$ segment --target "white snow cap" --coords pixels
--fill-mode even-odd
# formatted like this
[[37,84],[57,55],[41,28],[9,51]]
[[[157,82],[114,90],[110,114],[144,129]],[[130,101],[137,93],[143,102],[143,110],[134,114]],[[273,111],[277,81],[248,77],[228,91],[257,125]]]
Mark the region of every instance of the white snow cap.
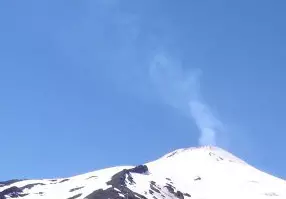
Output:
[[[127,166],[115,167],[96,171],[64,179],[29,180],[16,182],[11,184],[0,181],[0,198],[10,199],[16,195],[21,199],[49,199],[53,198],[60,199],[81,199],[112,198],[116,197],[123,198],[133,194],[139,199],[142,198],[152,199],[156,197],[158,199],[230,199],[269,199],[269,197],[277,199],[286,199],[286,185],[285,181],[270,175],[255,168],[223,149],[212,146],[178,149],[154,161],[145,164],[148,168],[148,172],[134,172],[133,166]],[[145,166],[140,168],[146,169]]]

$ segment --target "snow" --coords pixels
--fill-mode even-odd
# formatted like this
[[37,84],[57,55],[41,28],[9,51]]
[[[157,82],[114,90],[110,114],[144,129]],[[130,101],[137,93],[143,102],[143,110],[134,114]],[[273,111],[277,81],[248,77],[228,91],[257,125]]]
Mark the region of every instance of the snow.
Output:
[[[0,187],[0,192],[7,188],[15,186],[20,187],[31,184],[37,183],[41,183],[46,185],[37,185],[30,189],[25,189],[24,192],[30,194],[21,198],[26,199],[47,199],[54,198],[63,199],[71,197],[78,194],[83,194],[77,199],[82,199],[94,191],[98,189],[106,189],[110,187],[106,184],[111,178],[114,174],[124,169],[130,167],[113,167],[115,168],[110,168],[84,174],[69,178],[65,178],[69,180],[61,183],[59,182],[65,179],[55,179],[35,180],[31,180],[21,181],[4,187]],[[78,187],[82,187],[83,188],[72,192],[70,190]],[[44,194],[40,197],[39,192],[41,192]],[[89,178],[94,176],[97,176],[97,178]]]
[[[195,198],[218,199],[242,199],[240,198],[248,199],[265,198],[267,193],[275,193],[279,196],[275,198],[286,198],[286,186],[285,181],[271,176],[252,167],[233,155],[219,148],[213,147],[205,147],[201,148],[193,148],[177,151],[176,155],[167,158],[165,157],[153,162],[147,164],[151,173],[153,174],[156,182],[156,179],[160,180],[166,177],[171,178],[176,188],[184,192],[190,193]],[[194,179],[199,176],[202,180],[195,181]],[[253,183],[254,180],[258,183]]]
[[[284,180],[274,177],[255,168],[226,151],[216,147],[206,146],[208,147],[180,149],[166,155],[157,160],[147,163],[150,172],[146,175],[131,173],[135,184],[127,183],[128,188],[137,193],[151,199],[155,196],[157,199],[165,198],[165,199],[178,198],[170,192],[166,186],[172,185],[175,192],[179,191],[183,193],[191,195],[191,198],[199,199],[265,199],[271,197],[278,199],[286,199],[286,183]],[[24,192],[29,194],[22,199],[48,199],[52,198],[65,199],[79,194],[83,194],[77,199],[83,199],[96,190],[101,189],[106,189],[110,187],[106,184],[111,178],[115,174],[125,169],[133,168],[130,166],[120,166],[96,171],[85,174],[72,177],[65,181],[61,182],[66,179],[56,179],[56,181],[50,181],[53,179],[35,180],[21,181],[5,187],[0,187],[0,192],[12,186],[22,187],[29,184],[35,184],[40,183],[46,185],[37,185],[30,189],[25,189]],[[161,193],[154,191],[150,193],[151,182],[154,188]],[[71,192],[70,189],[81,188]],[[124,197],[123,193],[119,193],[120,196]],[[186,194],[184,198],[189,198]],[[40,191],[44,194],[39,195]],[[115,189],[119,192],[121,190]]]

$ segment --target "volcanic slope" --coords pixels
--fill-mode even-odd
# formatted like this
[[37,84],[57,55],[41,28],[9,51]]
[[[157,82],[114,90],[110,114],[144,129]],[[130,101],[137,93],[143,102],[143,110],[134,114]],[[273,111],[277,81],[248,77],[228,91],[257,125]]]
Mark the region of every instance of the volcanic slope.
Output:
[[13,180],[4,182],[0,182],[0,199],[9,199],[13,198],[24,199],[118,199],[122,198],[135,199],[241,199],[286,199],[286,182],[276,177],[272,176],[253,167],[225,150],[215,147],[202,147],[198,148],[192,148],[180,149],[170,153],[154,161],[138,166],[123,166],[104,169],[68,178],[35,180]]

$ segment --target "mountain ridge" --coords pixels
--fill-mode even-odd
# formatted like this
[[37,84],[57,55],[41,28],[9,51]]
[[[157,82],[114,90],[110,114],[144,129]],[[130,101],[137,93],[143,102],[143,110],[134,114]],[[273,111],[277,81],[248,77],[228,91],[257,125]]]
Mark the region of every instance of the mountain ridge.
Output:
[[9,199],[13,198],[28,199],[97,199],[119,198],[138,199],[171,199],[175,198],[182,199],[188,198],[207,199],[239,199],[243,198],[248,199],[262,199],[272,197],[279,199],[286,199],[286,181],[261,171],[248,164],[244,161],[223,149],[212,146],[205,146],[203,147],[194,147],[179,149],[169,153],[157,159],[138,166],[126,166],[112,167],[70,177],[66,178],[34,180],[20,180],[0,182],[0,199]]

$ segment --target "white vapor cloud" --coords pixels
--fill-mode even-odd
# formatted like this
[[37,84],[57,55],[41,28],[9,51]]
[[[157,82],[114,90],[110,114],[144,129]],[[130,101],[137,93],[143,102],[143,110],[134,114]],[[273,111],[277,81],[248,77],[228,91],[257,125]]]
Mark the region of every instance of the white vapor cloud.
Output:
[[202,145],[217,145],[217,140],[218,134],[220,134],[221,133],[223,129],[223,125],[219,119],[214,116],[211,110],[208,106],[208,105],[199,100],[190,99],[189,105],[190,109],[190,112],[195,122],[201,133],[200,137],[199,142]]
[[181,63],[173,59],[169,56],[165,54],[158,54],[154,56],[151,62],[150,69],[150,76],[152,81],[156,87],[160,95],[165,102],[166,103],[190,116],[194,121],[200,132],[199,145],[218,145],[218,137],[222,134],[224,127],[223,123],[216,117],[210,107],[203,100],[200,89],[200,83],[199,78],[202,73],[200,69],[190,70],[184,69]]
[[[95,74],[100,74],[100,78],[105,77],[118,91],[130,94],[144,100],[153,100],[158,93],[161,99],[166,103],[182,112],[193,120],[200,132],[199,145],[219,145],[218,141],[224,131],[224,125],[213,112],[209,105],[203,99],[201,94],[200,83],[201,70],[184,68],[182,63],[164,52],[169,49],[168,44],[176,43],[173,33],[170,28],[165,29],[164,27],[172,27],[169,21],[162,24],[162,20],[155,21],[158,17],[157,13],[150,14],[151,10],[139,6],[141,11],[136,10],[138,4],[130,5],[130,1],[110,0],[102,0],[94,2],[90,3],[97,8],[99,12],[92,12],[93,16],[97,24],[95,46],[99,46],[95,57],[100,57],[104,64],[100,71],[96,71]],[[159,53],[153,53],[152,50],[160,48]],[[94,22],[93,20],[88,27],[92,27]],[[152,6],[154,1],[147,1]],[[151,61],[147,60],[151,53]],[[154,27],[156,27],[156,31],[154,33]],[[87,41],[88,45],[91,42]]]

